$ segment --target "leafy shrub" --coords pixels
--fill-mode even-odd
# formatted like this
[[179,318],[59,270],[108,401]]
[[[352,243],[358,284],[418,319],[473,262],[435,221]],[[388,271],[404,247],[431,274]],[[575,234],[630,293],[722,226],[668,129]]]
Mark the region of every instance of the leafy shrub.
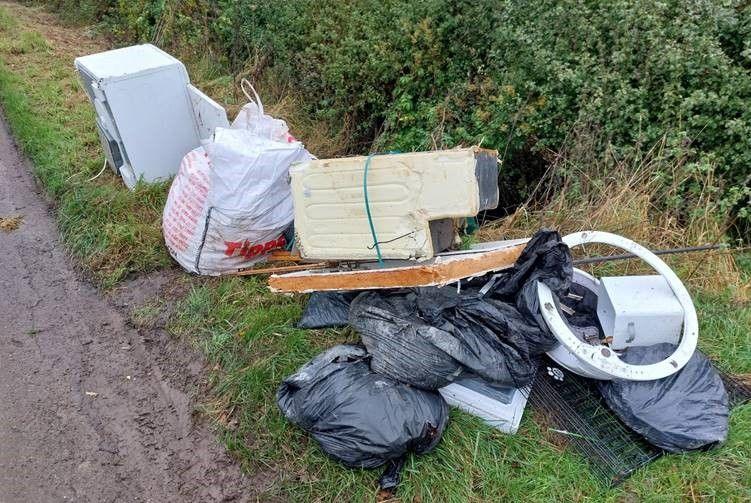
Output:
[[[80,3],[129,40],[159,39],[163,44],[194,52],[205,44],[217,48],[231,71],[249,70],[269,74],[305,93],[309,115],[346,124],[350,130],[350,151],[420,149],[478,143],[498,149],[506,160],[505,177],[521,197],[539,176],[547,155],[559,149],[577,123],[595,124],[604,133],[616,156],[647,148],[665,136],[667,156],[693,151],[687,161],[700,171],[712,165],[727,205],[741,218],[750,219],[748,199],[751,168],[751,74],[751,4],[741,0],[612,0],[422,0],[350,0],[263,2],[251,0],[154,0],[120,1],[87,0]],[[48,3],[67,4],[67,0],[54,0]]]

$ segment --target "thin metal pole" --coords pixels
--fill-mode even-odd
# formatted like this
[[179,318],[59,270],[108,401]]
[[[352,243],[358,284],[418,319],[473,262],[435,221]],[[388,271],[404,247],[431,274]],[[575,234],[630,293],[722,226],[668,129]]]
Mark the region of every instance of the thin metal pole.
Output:
[[[736,251],[741,251],[749,249],[751,247],[737,248],[729,248],[725,245],[716,244],[712,245],[705,245],[690,247],[686,247],[663,250],[650,250],[656,255],[665,255],[682,253],[699,252],[714,250],[722,250],[731,252]],[[628,259],[637,258],[635,254],[621,254],[617,255],[590,257],[572,261],[574,266],[580,265]]]

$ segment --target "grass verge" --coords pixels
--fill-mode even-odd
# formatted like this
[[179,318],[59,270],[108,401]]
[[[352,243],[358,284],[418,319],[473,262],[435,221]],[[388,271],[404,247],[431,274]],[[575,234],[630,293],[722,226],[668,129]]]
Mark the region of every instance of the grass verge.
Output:
[[[90,108],[75,78],[71,63],[75,56],[103,49],[102,43],[82,35],[80,30],[60,28],[46,13],[3,2],[0,6],[0,96],[7,119],[47,192],[57,203],[62,233],[75,256],[106,285],[128,274],[166,266],[170,262],[161,243],[159,222],[165,186],[142,187],[131,193],[108,171],[93,182],[85,181],[99,171],[101,155]],[[257,482],[265,498],[300,501],[375,500],[377,471],[349,470],[327,458],[303,432],[284,421],[275,404],[275,391],[282,379],[320,351],[336,343],[357,341],[351,329],[306,331],[294,327],[303,307],[303,298],[271,295],[260,278],[196,281],[171,323],[170,330],[198,344],[212,364],[211,395],[202,408],[216,425],[224,441]],[[527,414],[516,437],[503,435],[462,412],[452,411],[451,422],[436,452],[408,461],[399,495],[402,501],[497,501],[501,500],[572,501],[660,501],[699,500],[748,501],[751,497],[751,405],[733,411],[730,437],[725,447],[709,452],[665,457],[637,474],[615,490],[605,487],[592,475],[581,457],[567,449]],[[709,354],[725,362],[734,372],[751,372],[750,306],[732,289],[717,288],[717,283],[749,284],[748,273],[714,260],[694,286],[702,326],[701,345]],[[527,233],[543,223],[574,231],[574,216],[589,212],[584,205],[571,212],[570,205],[547,213],[528,208],[512,222],[486,231],[506,236]],[[640,183],[634,183],[633,192],[620,194],[629,226],[621,231],[655,245],[653,232],[634,234],[646,220],[652,230],[664,225],[645,212]],[[231,91],[234,81],[209,62],[199,62],[190,73],[211,95],[235,107],[240,99]],[[295,100],[281,98],[271,105],[294,124]],[[324,156],[326,147],[336,153],[337,143],[325,141],[327,131],[310,148]],[[139,310],[135,323],[145,323],[159,312],[157,307]],[[309,139],[317,125],[303,123],[301,138]],[[588,224],[619,230],[606,217]],[[569,211],[567,222],[556,217]],[[714,275],[722,280],[704,281]]]
[[170,260],[162,244],[160,221],[167,185],[140,186],[134,191],[124,190],[121,181],[108,169],[95,180],[89,180],[102,168],[103,158],[94,124],[94,115],[77,80],[73,67],[74,56],[102,50],[103,44],[80,34],[54,26],[49,16],[41,12],[4,2],[0,7],[0,99],[5,117],[20,147],[33,163],[35,173],[56,207],[61,232],[67,246],[88,272],[104,285],[111,285],[130,273],[157,269],[169,266]]

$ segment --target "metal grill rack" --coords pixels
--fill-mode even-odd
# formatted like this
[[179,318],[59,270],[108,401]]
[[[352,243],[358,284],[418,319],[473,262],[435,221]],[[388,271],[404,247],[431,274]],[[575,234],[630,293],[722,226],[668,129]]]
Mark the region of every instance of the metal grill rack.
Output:
[[[618,485],[635,471],[661,456],[663,451],[647,443],[642,437],[626,427],[606,405],[597,388],[596,381],[579,376],[564,369],[545,356],[541,361],[529,401],[536,412],[542,416],[550,432],[561,437],[583,455],[590,464],[592,469],[603,481],[612,486]],[[751,401],[751,388],[719,370],[729,395],[732,407]]]
[[732,375],[727,367],[717,362],[713,361],[713,366],[717,369],[720,374],[729,397],[729,402],[731,408],[751,402],[751,387],[750,385],[739,380]]

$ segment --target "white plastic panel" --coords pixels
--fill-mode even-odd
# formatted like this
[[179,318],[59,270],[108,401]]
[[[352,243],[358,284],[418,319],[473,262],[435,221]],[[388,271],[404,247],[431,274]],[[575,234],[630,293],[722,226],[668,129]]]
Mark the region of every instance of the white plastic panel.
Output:
[[[456,149],[458,150],[372,156],[368,172],[367,185],[371,214],[383,257],[389,259],[429,258],[434,255],[429,230],[429,221],[449,217],[475,216],[479,210],[479,186],[475,172],[475,149]],[[343,159],[315,160],[294,165],[290,171],[295,210],[296,243],[303,257],[315,259],[374,259],[376,255],[365,208],[363,184],[366,157],[352,157]]]
[[531,386],[521,389],[514,388],[510,386],[494,386],[475,376],[463,378],[438,390],[445,401],[449,404],[484,420],[489,425],[509,434],[513,434],[517,432],[527,401]]
[[75,59],[75,65],[82,68],[95,78],[105,80],[131,77],[135,75],[170,66],[176,65],[184,68],[182,62],[151,44],[141,44],[112,50],[80,57]]
[[600,279],[602,288],[598,297],[597,314],[605,335],[613,337],[612,348],[618,350],[631,346],[648,346],[660,343],[677,344],[680,338],[684,314],[683,309],[664,278],[658,275],[634,276],[604,277]]
[[217,127],[225,128],[229,128],[229,123],[225,109],[194,86],[189,84],[187,88],[191,101],[200,140],[211,139]]

